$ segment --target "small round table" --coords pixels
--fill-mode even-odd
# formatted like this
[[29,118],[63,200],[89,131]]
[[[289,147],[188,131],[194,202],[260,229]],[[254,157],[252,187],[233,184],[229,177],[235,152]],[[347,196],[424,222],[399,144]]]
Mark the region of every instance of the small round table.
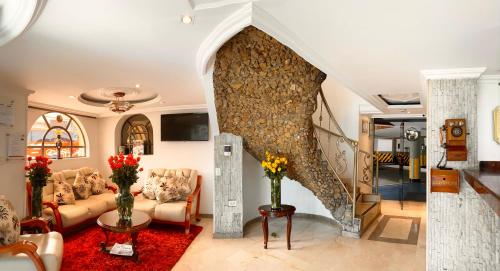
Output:
[[263,205],[258,208],[258,210],[261,216],[261,219],[264,237],[264,248],[267,249],[268,237],[268,217],[282,217],[287,216],[287,247],[289,251],[291,248],[290,239],[292,224],[292,217],[296,209],[293,205],[281,205],[281,208],[277,209],[272,209],[270,205]]
[[132,258],[137,262],[139,259],[139,255],[137,249],[137,240],[140,230],[147,228],[151,221],[151,217],[143,212],[137,211],[133,211],[131,221],[127,223],[120,222],[118,213],[115,209],[114,211],[110,211],[103,214],[97,219],[97,223],[101,228],[105,235],[105,241],[100,243],[101,250],[105,252],[110,253],[112,246],[107,246],[108,244],[109,232],[130,234],[131,238],[131,242],[133,253]]

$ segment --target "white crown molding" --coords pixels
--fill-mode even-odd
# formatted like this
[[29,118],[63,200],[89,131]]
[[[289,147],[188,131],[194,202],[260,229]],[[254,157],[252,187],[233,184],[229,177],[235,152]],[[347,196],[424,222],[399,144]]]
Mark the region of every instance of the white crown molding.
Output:
[[260,0],[213,0],[210,2],[200,3],[196,3],[199,1],[195,0],[188,0],[188,2],[192,10],[197,11],[203,10],[214,9],[231,5],[241,4],[258,1]]
[[478,79],[479,84],[498,84],[500,81],[500,74],[491,74],[489,75],[483,75]]
[[2,46],[14,39],[29,29],[37,20],[46,4],[46,0],[17,0],[10,3],[16,3],[15,14],[11,15],[13,19],[3,23],[3,25],[0,25],[0,46]]
[[43,110],[50,111],[59,111],[67,113],[72,114],[82,115],[91,117],[96,118],[98,117],[98,114],[86,112],[84,111],[76,110],[63,107],[57,106],[41,103],[29,101],[28,106],[39,108]]
[[207,112],[207,104],[195,104],[193,105],[188,105],[166,106],[158,107],[138,108],[132,109],[122,114],[119,114],[109,111],[97,115],[98,118],[102,118],[122,116],[138,114],[144,113],[159,112],[175,112],[180,113],[184,111],[192,112],[193,110],[201,112]]
[[376,115],[373,115],[372,118],[377,118],[394,119],[420,119],[425,118],[425,114],[380,114]]
[[446,69],[437,69],[421,70],[421,76],[426,80],[450,79],[474,78],[478,78],[486,71],[486,67],[480,67],[476,68],[468,68]]

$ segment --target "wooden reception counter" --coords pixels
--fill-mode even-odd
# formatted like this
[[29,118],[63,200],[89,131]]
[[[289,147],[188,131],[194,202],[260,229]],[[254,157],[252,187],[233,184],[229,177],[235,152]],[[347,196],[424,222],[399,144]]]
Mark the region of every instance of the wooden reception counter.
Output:
[[464,176],[467,181],[472,187],[491,207],[495,211],[497,215],[500,215],[500,162],[496,161],[491,162],[489,161],[480,161],[480,169],[471,169],[463,170]]

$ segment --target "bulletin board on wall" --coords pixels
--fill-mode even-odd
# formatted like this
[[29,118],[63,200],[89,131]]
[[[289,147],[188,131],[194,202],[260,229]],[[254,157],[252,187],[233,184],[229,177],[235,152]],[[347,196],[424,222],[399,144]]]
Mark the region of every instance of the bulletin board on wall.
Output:
[[21,133],[16,133],[11,130],[14,126],[14,119],[15,101],[11,98],[0,96],[0,165],[10,160],[23,160],[25,157],[25,135]]

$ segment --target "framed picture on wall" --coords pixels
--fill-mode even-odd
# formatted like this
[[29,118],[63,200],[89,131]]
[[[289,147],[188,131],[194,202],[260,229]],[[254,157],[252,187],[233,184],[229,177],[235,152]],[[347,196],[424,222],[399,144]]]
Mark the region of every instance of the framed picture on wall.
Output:
[[365,134],[369,132],[369,122],[366,120],[362,120],[362,133]]

